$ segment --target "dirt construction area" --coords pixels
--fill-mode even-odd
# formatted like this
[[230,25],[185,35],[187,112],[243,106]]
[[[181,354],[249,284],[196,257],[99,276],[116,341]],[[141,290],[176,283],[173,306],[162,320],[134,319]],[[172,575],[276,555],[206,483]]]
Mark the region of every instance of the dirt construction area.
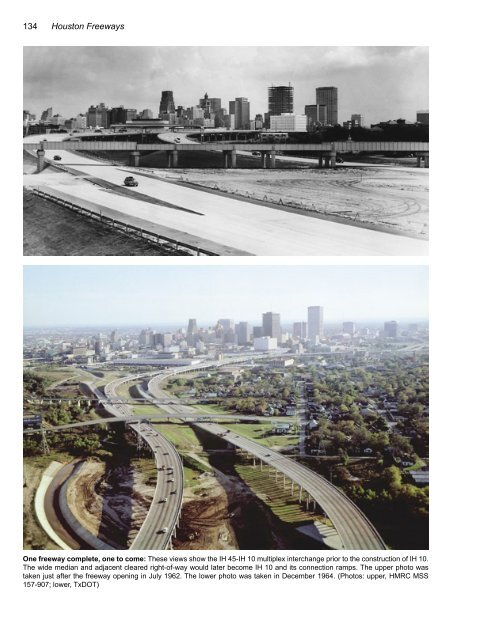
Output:
[[108,467],[100,461],[86,461],[69,483],[67,493],[68,504],[72,512],[89,532],[103,541],[118,549],[128,548],[143,522],[151,503],[155,488],[146,481],[144,476],[130,465]]
[[348,221],[373,225],[379,228],[428,240],[429,170],[397,166],[368,165],[364,166],[340,166],[335,169],[256,170],[246,169],[224,170],[186,170],[178,174],[171,172],[157,171],[157,174],[195,184],[213,190],[244,197],[322,214],[336,215]]

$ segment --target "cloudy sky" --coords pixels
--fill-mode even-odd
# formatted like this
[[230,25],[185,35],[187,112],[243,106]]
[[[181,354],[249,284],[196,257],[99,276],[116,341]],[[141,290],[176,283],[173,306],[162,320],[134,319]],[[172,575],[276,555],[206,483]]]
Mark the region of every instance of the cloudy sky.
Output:
[[427,318],[428,270],[423,266],[326,266],[322,265],[256,266],[129,266],[74,266],[59,266],[26,266],[24,274],[24,325],[33,327],[52,326],[139,326],[184,325],[191,316],[197,318],[200,324],[213,325],[219,318],[228,317],[238,321],[248,320],[254,325],[260,324],[262,312],[279,312],[284,322],[307,320],[307,306],[320,305],[324,307],[325,320],[333,322],[348,321],[422,320]]
[[228,101],[238,97],[249,97],[251,117],[267,111],[267,86],[293,84],[296,113],[304,113],[304,105],[315,103],[315,88],[319,86],[336,86],[339,90],[339,122],[349,119],[352,113],[364,114],[366,123],[398,118],[415,121],[416,110],[428,108],[428,47],[130,47],[44,47],[24,47],[24,108],[39,116],[43,110],[51,106],[54,112],[68,117],[85,112],[90,105],[103,102],[110,106],[122,105],[140,110],[149,108],[158,113],[161,90],[173,90],[176,105],[187,107],[197,104],[206,91],[210,97],[221,97],[223,107],[228,107]]

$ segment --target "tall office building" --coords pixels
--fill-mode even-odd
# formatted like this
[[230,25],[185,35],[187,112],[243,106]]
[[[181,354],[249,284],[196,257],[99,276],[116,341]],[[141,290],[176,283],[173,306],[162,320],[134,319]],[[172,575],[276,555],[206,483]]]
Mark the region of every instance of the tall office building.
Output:
[[235,328],[236,336],[238,345],[244,345],[250,343],[251,337],[251,327],[248,322],[239,322]]
[[279,344],[281,341],[281,335],[280,314],[278,313],[267,312],[262,315],[262,320],[263,336],[268,336],[276,339]]
[[134,120],[137,116],[137,109],[125,109],[123,105],[111,108],[108,112],[109,120],[109,125],[116,124],[124,124],[128,121]]
[[253,338],[261,338],[263,335],[263,327],[261,326],[254,326],[252,332]]
[[222,107],[220,98],[209,98],[206,92],[204,98],[199,100],[199,106],[205,111],[205,115],[210,115],[211,114],[220,112]]
[[385,337],[396,338],[398,335],[398,323],[395,321],[389,321],[384,323],[384,335]]
[[229,102],[229,111],[230,115],[234,115],[234,129],[250,129],[250,103],[246,97],[239,97],[232,101]]
[[360,114],[354,113],[355,114],[351,114],[351,125],[353,128],[358,127],[364,127],[365,123],[364,120],[364,116]]
[[187,334],[187,338],[186,338],[188,346],[192,346],[195,344],[196,338],[198,332],[197,323],[196,319],[192,318],[190,318],[188,322]]
[[284,114],[293,114],[294,110],[294,89],[290,84],[287,86],[274,86],[268,87],[268,104],[269,116],[274,116]]
[[234,330],[234,320],[226,318],[222,319],[219,319],[218,322],[219,325],[222,326],[224,332],[226,332],[230,330]]
[[323,307],[319,306],[312,306],[308,308],[308,321],[307,323],[308,337],[312,342],[318,337],[319,339],[323,337]]
[[175,105],[174,100],[173,91],[168,90],[166,91],[162,91],[161,99],[159,109],[159,113],[160,119],[164,114],[166,115],[170,114],[175,113]]
[[429,126],[429,110],[421,110],[416,112],[416,122],[425,125]]
[[347,334],[354,335],[355,331],[356,331],[356,327],[354,322],[348,322],[350,321],[346,322],[343,322],[342,329],[343,333]]
[[325,105],[326,109],[327,125],[336,125],[338,122],[338,89],[335,87],[318,87],[316,90],[316,105]]
[[303,339],[307,338],[307,322],[294,322],[293,325],[293,337],[296,338]]
[[326,105],[319,105],[316,104],[312,105],[305,105],[305,114],[308,120],[308,128],[313,126],[317,124],[322,125],[327,124],[327,109]]
[[49,122],[53,115],[53,109],[54,108],[50,107],[49,108],[43,111],[40,119],[43,123],[43,121]]
[[88,127],[98,127],[107,128],[109,125],[109,111],[103,102],[96,106],[89,106],[87,113],[87,123]]

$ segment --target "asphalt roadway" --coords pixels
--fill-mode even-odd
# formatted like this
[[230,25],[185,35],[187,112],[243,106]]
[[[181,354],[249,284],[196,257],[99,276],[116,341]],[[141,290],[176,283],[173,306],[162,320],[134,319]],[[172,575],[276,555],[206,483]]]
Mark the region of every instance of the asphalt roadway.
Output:
[[[25,177],[25,184],[38,187],[49,193],[51,187],[65,192],[68,196],[94,204],[98,213],[100,208],[106,210],[106,214],[117,219],[131,217],[179,231],[254,255],[270,256],[343,255],[374,256],[403,255],[422,256],[428,253],[428,242],[294,213],[187,187],[149,175],[145,176],[131,168],[105,163],[65,150],[46,151],[46,160],[66,166],[81,176],[75,176],[68,173],[55,175],[45,172]],[[111,190],[102,188],[85,180],[93,178],[121,187],[126,176],[134,173],[140,185],[136,188],[128,188],[133,193],[144,194],[190,211],[186,211],[153,204],[127,196],[118,195]],[[54,156],[60,156],[62,161],[54,162]],[[24,140],[33,143],[33,136]]]

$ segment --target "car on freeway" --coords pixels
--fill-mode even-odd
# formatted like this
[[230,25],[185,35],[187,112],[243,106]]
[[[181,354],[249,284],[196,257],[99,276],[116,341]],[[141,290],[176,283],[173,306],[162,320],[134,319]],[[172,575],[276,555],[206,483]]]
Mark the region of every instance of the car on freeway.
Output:
[[138,185],[138,181],[132,176],[127,176],[124,181],[124,185],[130,187],[137,187]]
[[160,499],[159,502],[160,503],[166,503],[167,501],[167,497],[164,497]]
[[60,161],[62,159],[61,156],[57,155],[55,155],[53,159],[55,160],[53,161]]
[[158,532],[157,530],[158,534],[164,534],[168,532],[168,530],[165,526],[164,528],[161,528]]
[[173,490],[169,493],[172,495],[173,495],[177,493],[177,490]]

